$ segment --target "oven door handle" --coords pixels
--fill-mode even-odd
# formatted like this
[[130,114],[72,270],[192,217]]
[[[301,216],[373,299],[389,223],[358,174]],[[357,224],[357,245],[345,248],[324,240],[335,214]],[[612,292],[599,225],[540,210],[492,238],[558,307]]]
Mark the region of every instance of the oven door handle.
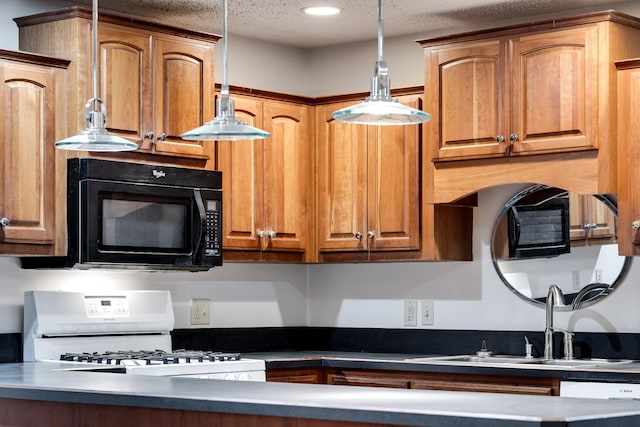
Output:
[[194,265],[203,265],[204,255],[204,241],[205,237],[203,232],[206,228],[206,212],[201,192],[199,189],[194,189],[194,199],[197,210],[194,214],[193,246],[194,247],[193,256]]

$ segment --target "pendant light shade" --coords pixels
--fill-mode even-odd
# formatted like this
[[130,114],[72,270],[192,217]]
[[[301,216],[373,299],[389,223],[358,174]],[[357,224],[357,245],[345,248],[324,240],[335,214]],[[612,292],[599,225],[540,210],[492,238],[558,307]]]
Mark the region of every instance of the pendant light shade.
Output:
[[93,88],[93,97],[86,102],[85,109],[84,119],[87,123],[87,128],[73,136],[59,141],[55,143],[55,147],[60,149],[90,151],[107,152],[136,150],[138,145],[128,140],[111,134],[104,128],[107,121],[106,108],[103,100],[99,98],[98,91],[97,29],[98,21],[98,0],[93,0],[92,13],[92,66]]
[[221,87],[221,94],[216,103],[216,116],[212,121],[208,122],[201,126],[185,133],[181,137],[185,140],[236,140],[265,139],[271,135],[267,132],[249,125],[235,118],[234,103],[229,94],[229,87],[227,79],[227,0],[223,0],[223,53],[222,57],[223,65],[223,81]]
[[417,124],[429,121],[431,117],[428,113],[406,106],[391,98],[390,91],[390,82],[387,65],[383,58],[383,0],[379,0],[378,41],[378,56],[372,80],[370,96],[361,103],[335,111],[332,115],[334,119],[349,123],[379,125],[398,125]]

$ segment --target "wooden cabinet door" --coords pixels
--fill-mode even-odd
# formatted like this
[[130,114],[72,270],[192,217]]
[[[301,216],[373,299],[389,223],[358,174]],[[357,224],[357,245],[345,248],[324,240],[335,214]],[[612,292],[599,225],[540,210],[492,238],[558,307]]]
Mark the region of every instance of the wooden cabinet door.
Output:
[[203,141],[188,141],[180,139],[183,133],[201,125],[214,117],[214,107],[213,48],[211,44],[162,36],[156,36],[153,43],[154,57],[153,71],[155,84],[153,101],[155,141],[155,154],[161,154],[194,157],[207,157]]
[[513,42],[513,57],[511,62],[512,86],[512,132],[518,136],[518,140],[510,146],[512,154],[532,154],[543,152],[564,151],[597,148],[596,127],[598,122],[597,107],[598,70],[597,41],[598,32],[596,26],[579,27],[579,28],[523,37]]
[[313,141],[310,136],[310,113],[308,107],[296,104],[234,95],[235,113],[238,119],[248,124],[268,131],[272,135],[266,139],[231,141],[218,141],[217,158],[217,168],[222,171],[224,206],[223,226],[224,232],[223,244],[225,249],[243,251],[273,251],[302,252],[306,251],[313,232],[311,205],[313,200],[311,159]]
[[615,239],[616,235],[617,221],[616,216],[610,208],[603,202],[599,200],[593,195],[581,195],[573,192],[569,192],[570,214],[570,240],[606,239]]
[[261,141],[263,156],[262,176],[266,239],[265,245],[268,249],[279,250],[293,250],[302,251],[306,249],[310,234],[309,220],[312,216],[310,203],[312,195],[311,157],[313,140],[310,138],[309,107],[277,101],[264,101],[263,118],[263,128],[271,134],[270,138]]
[[45,67],[26,64],[11,63],[2,61],[0,65],[1,84],[0,89],[0,149],[1,170],[0,201],[0,218],[6,218],[9,222],[7,226],[0,228],[0,243],[19,243],[52,244],[54,239],[54,142],[56,137],[55,130],[55,74]]
[[406,389],[410,388],[410,380],[406,378],[402,378],[386,377],[382,375],[377,376],[366,373],[363,376],[356,373],[329,373],[327,376],[327,384],[332,385],[364,386],[369,387],[398,388]]
[[586,236],[585,219],[585,204],[586,200],[584,196],[574,192],[569,192],[569,212],[570,234],[570,240],[584,240]]
[[[408,126],[371,126],[368,130],[368,188],[367,192],[368,202],[368,231],[374,232],[370,241],[370,250],[399,249],[420,249],[420,155],[419,138],[420,126]],[[407,96],[398,100],[414,108],[420,108],[420,98]]]
[[618,127],[619,131],[618,182],[619,187],[618,196],[618,247],[620,255],[631,256],[640,255],[640,169],[638,165],[640,161],[640,61],[636,60],[628,63],[618,64],[618,94],[619,104]]
[[[223,245],[224,249],[249,250],[261,250],[262,240],[257,234],[265,229],[263,207],[263,146],[264,140],[241,140],[237,141],[217,141],[217,169],[222,171],[223,185]],[[249,98],[233,96],[236,118],[254,127],[261,127],[263,120],[262,109],[262,101]]]
[[498,142],[498,137],[502,136],[508,139],[508,114],[506,110],[508,103],[505,97],[508,96],[508,78],[506,70],[506,43],[500,40],[484,41],[432,49],[428,55],[426,96],[431,100],[426,107],[432,116],[429,133],[434,136],[433,151],[433,159],[448,159],[478,157],[497,157],[504,156],[508,147],[507,142]]
[[318,242],[320,251],[366,250],[368,246],[367,239],[367,191],[368,187],[367,152],[368,126],[348,124],[332,119],[332,112],[350,104],[334,104],[318,107],[317,125],[317,149],[318,221]]
[[422,380],[411,381],[411,389],[430,390],[441,390],[452,391],[475,392],[499,393],[516,394],[554,396],[554,389],[553,385],[537,385],[511,384],[493,383],[486,381],[477,381],[473,382],[461,381]]
[[107,107],[107,119],[106,127],[109,132],[137,143],[142,151],[151,151],[153,138],[145,138],[145,133],[153,131],[151,101],[152,94],[151,55],[151,45],[149,36],[135,31],[129,31],[121,27],[108,24],[99,26],[99,78],[100,94]]

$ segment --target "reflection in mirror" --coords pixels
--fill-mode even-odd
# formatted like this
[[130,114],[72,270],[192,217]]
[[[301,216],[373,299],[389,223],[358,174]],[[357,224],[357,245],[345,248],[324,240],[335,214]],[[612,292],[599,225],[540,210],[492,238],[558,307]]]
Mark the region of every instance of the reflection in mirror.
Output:
[[520,192],[510,199],[500,211],[494,226],[491,244],[492,259],[499,276],[512,291],[525,300],[544,307],[550,284],[557,284],[564,294],[565,306],[557,310],[570,310],[586,307],[609,295],[622,281],[631,263],[631,257],[618,256],[617,237],[617,211],[615,197],[606,195],[582,195],[557,188],[534,184]]

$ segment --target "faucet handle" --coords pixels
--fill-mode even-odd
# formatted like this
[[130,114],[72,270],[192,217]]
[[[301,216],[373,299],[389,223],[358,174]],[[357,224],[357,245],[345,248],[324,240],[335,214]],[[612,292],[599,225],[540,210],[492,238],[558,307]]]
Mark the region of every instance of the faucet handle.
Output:
[[564,358],[568,360],[572,360],[574,358],[573,349],[573,341],[574,333],[564,330],[563,331],[564,335],[563,344],[564,354]]

